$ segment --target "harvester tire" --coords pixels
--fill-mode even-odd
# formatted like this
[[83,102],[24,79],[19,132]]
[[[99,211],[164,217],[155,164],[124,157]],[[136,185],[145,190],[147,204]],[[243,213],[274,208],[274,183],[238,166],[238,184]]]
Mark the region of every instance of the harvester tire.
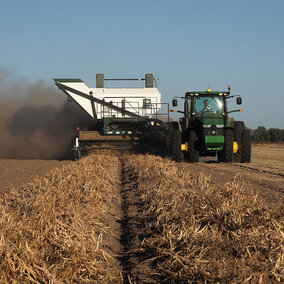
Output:
[[189,144],[188,161],[191,163],[199,162],[199,152],[196,148],[196,145],[198,141],[198,137],[196,132],[195,131],[191,129],[190,131],[189,129]]
[[173,129],[172,132],[172,157],[176,162],[180,162],[184,160],[183,154],[181,150],[181,134],[179,130],[177,129]]
[[242,156],[241,146],[242,142],[242,134],[243,130],[245,127],[245,125],[243,121],[235,121],[234,126],[234,142],[235,140],[238,144],[239,148],[237,152],[238,153],[234,153],[234,162],[238,162],[237,163],[241,162]]
[[224,148],[222,151],[218,152],[218,161],[227,163],[229,162],[233,162],[233,130],[231,129],[225,129],[224,134],[225,141],[224,142]]
[[241,162],[243,163],[247,163],[251,162],[251,137],[250,130],[248,129],[243,129],[242,134],[242,151]]
[[171,122],[171,125],[173,129],[178,129],[179,131],[179,123],[175,121]]

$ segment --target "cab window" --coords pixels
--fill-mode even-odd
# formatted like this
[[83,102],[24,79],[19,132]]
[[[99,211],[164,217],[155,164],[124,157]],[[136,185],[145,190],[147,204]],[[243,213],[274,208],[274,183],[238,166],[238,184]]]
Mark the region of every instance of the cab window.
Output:
[[195,113],[198,115],[203,115],[206,113],[213,113],[219,115],[221,115],[224,111],[224,106],[223,97],[218,96],[214,96],[208,97],[209,96],[203,97],[205,96],[199,96],[194,99],[195,109]]

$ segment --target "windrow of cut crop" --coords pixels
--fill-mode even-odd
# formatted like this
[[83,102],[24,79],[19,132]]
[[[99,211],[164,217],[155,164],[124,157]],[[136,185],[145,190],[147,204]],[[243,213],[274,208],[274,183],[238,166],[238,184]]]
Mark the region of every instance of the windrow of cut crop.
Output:
[[0,204],[0,283],[24,283],[28,282],[45,283],[83,283],[98,282],[102,283],[121,282],[121,271],[119,262],[114,257],[120,252],[119,243],[119,224],[115,221],[119,218],[120,206],[119,180],[120,176],[120,163],[117,157],[107,152],[100,152],[63,167],[52,171],[48,174],[21,188],[12,188],[6,192]]
[[252,190],[239,182],[232,172],[232,182],[225,184],[221,187],[216,187],[211,183],[210,176],[202,175],[195,177],[191,174],[187,164],[180,164],[154,156],[132,156],[125,158],[125,166],[135,179],[133,179],[133,189],[139,197],[136,203],[140,204],[139,217],[145,223],[142,227],[146,228],[146,233],[140,232],[132,242],[135,246],[128,254],[138,252],[140,257],[131,273],[131,279],[139,283],[146,279],[142,271],[147,271],[147,279],[152,279],[152,282],[180,283],[184,282],[205,283],[248,283],[276,283],[284,281],[284,245],[283,241],[284,215],[283,207],[275,209],[269,209],[262,200],[255,195]]

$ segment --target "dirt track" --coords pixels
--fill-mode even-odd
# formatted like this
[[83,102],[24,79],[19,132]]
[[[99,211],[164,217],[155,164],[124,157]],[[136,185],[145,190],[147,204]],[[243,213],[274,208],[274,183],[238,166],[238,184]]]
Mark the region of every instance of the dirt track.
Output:
[[4,191],[10,186],[20,186],[27,183],[32,181],[33,179],[42,175],[49,172],[51,169],[55,168],[60,167],[71,162],[69,161],[43,160],[24,160],[4,159],[0,159],[0,193]]
[[199,175],[201,172],[211,176],[212,183],[221,187],[228,182],[232,182],[235,178],[242,182],[247,187],[253,188],[257,194],[263,198],[270,206],[283,203],[284,197],[284,145],[255,145],[252,149],[252,163],[236,164],[235,163],[229,164],[217,163],[215,158],[211,159],[207,158],[201,159],[201,162],[196,164],[186,164],[190,172]]

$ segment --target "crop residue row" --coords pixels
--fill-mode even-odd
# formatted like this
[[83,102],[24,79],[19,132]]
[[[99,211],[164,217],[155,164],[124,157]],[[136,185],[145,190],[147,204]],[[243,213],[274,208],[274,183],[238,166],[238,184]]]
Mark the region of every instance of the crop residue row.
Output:
[[189,166],[150,155],[133,155],[102,151],[89,156],[62,168],[54,170],[49,174],[19,189],[11,189],[7,191],[0,205],[1,214],[0,257],[0,282],[27,282],[54,283],[66,281],[76,283],[88,282],[119,283],[181,283],[185,282],[204,283],[232,283],[249,282],[276,283],[284,280],[283,219],[284,207],[271,209],[249,189],[235,181],[226,184],[222,187],[215,187],[207,175],[191,175]]
[[235,181],[226,184],[221,188],[214,187],[211,183],[209,176],[201,175],[197,178],[191,176],[188,164],[178,164],[171,161],[152,156],[133,156],[125,158],[125,164],[131,176],[134,190],[132,204],[138,204],[140,228],[146,228],[143,232],[135,231],[131,238],[131,244],[129,253],[133,255],[132,262],[131,279],[138,282],[170,282],[179,283],[188,281],[202,283],[206,282],[215,283],[219,282],[228,283],[252,282],[269,283],[280,282],[284,280],[284,251],[283,246],[284,208],[269,209],[261,199],[256,196],[252,190]]
[[59,169],[54,170],[50,173],[19,189],[14,188],[6,192],[0,206],[1,213],[0,250],[0,283],[15,283],[33,282],[40,283],[58,283],[67,282],[80,283],[90,281],[103,281],[107,283],[121,280],[119,262],[113,257],[120,252],[119,235],[115,235],[120,228],[116,221],[119,217],[120,205],[119,183],[119,161],[117,157],[113,157],[106,153],[86,158]]

